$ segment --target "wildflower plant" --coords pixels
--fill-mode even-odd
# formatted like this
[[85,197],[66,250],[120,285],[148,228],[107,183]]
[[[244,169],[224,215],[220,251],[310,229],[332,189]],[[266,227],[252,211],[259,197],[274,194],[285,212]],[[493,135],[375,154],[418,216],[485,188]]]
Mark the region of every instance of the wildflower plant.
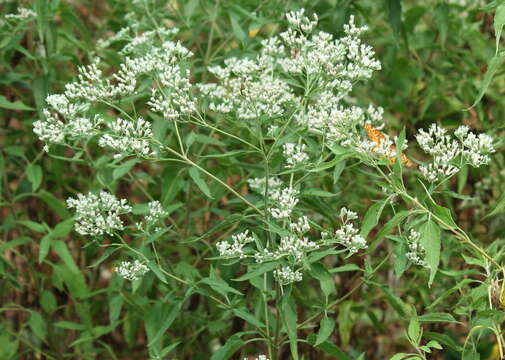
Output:
[[[245,50],[244,43],[223,50],[223,56],[212,56],[213,37],[223,29],[213,27],[207,50],[188,38],[188,29],[180,30],[163,16],[168,5],[174,13],[196,6],[193,0],[182,8],[150,0],[128,1],[122,27],[102,38],[86,63],[77,67],[77,76],[45,99],[32,128],[42,147],[40,156],[85,172],[86,181],[72,183],[60,191],[67,193],[66,208],[55,207],[52,194],[46,192],[36,195],[68,218],[53,228],[23,223],[44,233],[40,243],[39,264],[58,254],[71,271],[54,268],[59,288],[69,288],[76,300],[102,294],[74,290],[85,282],[72,259],[73,252],[59,238],[74,230],[86,254],[79,260],[88,266],[90,278],[112,284],[106,295],[111,309],[110,328],[120,327],[132,345],[143,327],[149,358],[162,358],[180,348],[187,357],[202,358],[191,349],[194,339],[209,333],[205,355],[213,360],[236,356],[261,359],[304,358],[306,350],[336,358],[365,358],[370,352],[349,338],[355,323],[364,328],[389,319],[406,327],[401,344],[409,353],[388,354],[394,359],[427,359],[432,351],[457,347],[449,336],[422,329],[431,322],[458,322],[454,316],[469,317],[468,342],[477,351],[479,320],[473,323],[472,300],[481,312],[493,313],[481,323],[495,336],[500,356],[505,353],[505,344],[500,321],[505,302],[503,257],[496,244],[485,248],[456,216],[447,199],[454,198],[471,205],[472,197],[462,194],[465,180],[475,168],[486,169],[502,141],[466,125],[446,126],[440,122],[396,131],[388,108],[376,105],[363,92],[382,68],[379,55],[364,39],[369,28],[352,15],[332,33],[321,30],[318,15],[303,9],[288,11],[271,32],[243,34],[255,45]],[[82,329],[82,336],[72,344],[85,343],[106,328],[61,322],[56,327]],[[454,292],[469,293],[458,300],[458,311],[430,311]],[[418,288],[409,290],[433,303],[416,306],[407,290],[400,296],[400,284],[416,281]],[[450,270],[450,262],[465,261],[475,267],[467,271],[471,281]],[[21,8],[4,20],[29,22],[35,17],[30,9]],[[78,315],[87,325],[90,310],[83,306]],[[448,277],[456,282],[452,291],[442,288]],[[36,173],[35,169],[28,176],[35,192]],[[479,196],[487,189],[485,181],[476,186]],[[235,32],[239,28],[233,16],[229,18]]]

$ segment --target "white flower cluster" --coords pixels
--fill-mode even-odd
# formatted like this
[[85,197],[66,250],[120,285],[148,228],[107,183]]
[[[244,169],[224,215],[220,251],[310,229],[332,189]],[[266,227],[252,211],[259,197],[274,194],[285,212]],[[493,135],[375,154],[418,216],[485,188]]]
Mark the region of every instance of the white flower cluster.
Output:
[[[485,134],[476,135],[468,130],[468,126],[460,126],[454,133],[457,140],[447,134],[447,130],[433,123],[427,131],[420,129],[416,137],[417,142],[425,152],[433,157],[433,162],[426,165],[421,166],[420,170],[425,178],[431,182],[441,181],[444,177],[449,177],[457,173],[462,166],[466,164],[476,167],[489,163],[490,159],[489,155],[495,151],[492,138]],[[460,155],[460,162],[455,161]]]
[[289,218],[294,208],[299,201],[298,196],[298,191],[291,187],[287,187],[273,190],[270,195],[270,199],[275,203],[274,207],[270,207],[269,211],[272,217],[276,219],[282,219]]
[[[252,255],[257,263],[261,263],[269,261],[273,261],[285,258],[289,265],[283,267],[275,270],[274,275],[277,280],[283,285],[296,281],[300,281],[302,277],[301,271],[296,269],[305,259],[308,253],[319,248],[319,245],[305,236],[310,230],[309,222],[307,217],[303,216],[294,221],[288,223],[287,228],[291,232],[281,237],[277,245],[271,243],[272,249],[266,248],[256,250]],[[242,259],[247,257],[244,248],[246,244],[254,242],[254,237],[250,235],[248,230],[232,236],[232,242],[224,241],[217,242],[216,247],[220,256],[232,258],[237,257]]]
[[486,134],[479,134],[478,136],[471,132],[467,126],[460,126],[454,133],[456,137],[460,140],[462,146],[461,153],[464,159],[473,167],[478,167],[489,163],[491,159],[489,154],[496,152],[493,145],[493,138]]
[[409,251],[405,254],[409,261],[416,265],[426,267],[427,265],[425,258],[425,250],[423,246],[419,242],[420,237],[420,233],[412,229],[409,234],[407,238],[408,245]]
[[153,155],[154,153],[151,148],[150,141],[152,139],[153,135],[150,122],[140,118],[135,121],[118,118],[114,121],[106,125],[110,129],[110,133],[103,134],[98,141],[98,145],[101,147],[113,149],[116,153],[113,157],[118,158],[132,154],[147,157]]
[[121,49],[120,54],[124,55],[128,54],[133,55],[138,55],[150,50],[153,43],[156,43],[157,38],[166,41],[173,36],[178,33],[179,29],[177,28],[161,28],[153,30],[149,30],[139,34],[137,33],[132,36],[128,33],[132,31],[136,32],[138,28],[138,24],[136,23],[131,26],[123,28],[116,34],[108,39],[107,42],[109,43],[120,40],[127,40],[127,44]]
[[310,229],[309,221],[308,220],[307,216],[302,216],[295,222],[290,223],[289,225],[289,229],[293,232],[299,234],[303,234],[307,233]]
[[126,261],[122,261],[117,268],[118,275],[127,280],[133,281],[139,279],[146,274],[150,270],[147,266],[138,260],[133,261],[135,262]]
[[[138,50],[140,45],[147,45],[135,36],[126,52],[135,52],[136,56],[127,56],[118,71],[107,77],[103,75],[99,59],[95,59],[90,65],[79,67],[76,81],[65,85],[65,90],[63,94],[48,96],[47,101],[49,108],[44,111],[45,119],[34,122],[34,131],[45,144],[61,143],[82,138],[88,139],[104,131],[101,126],[104,122],[98,118],[91,120],[85,115],[95,102],[100,102],[113,107],[117,98],[135,95],[141,78],[148,77],[154,87],[153,92],[148,104],[153,111],[161,112],[167,119],[174,119],[192,113],[196,108],[196,101],[191,93],[192,86],[189,80],[189,71],[182,69],[182,64],[193,54],[178,42],[164,41],[159,47],[154,41],[143,51]],[[151,136],[150,124],[142,119],[130,121],[119,119],[108,126],[112,134],[103,135],[100,139],[100,146],[111,147],[121,153],[148,156],[151,152],[147,139]],[[175,30],[168,30],[165,35],[172,34]],[[144,37],[140,36],[142,39],[149,38],[152,34]]]
[[303,216],[296,221],[288,224],[288,227],[291,231],[291,235],[282,236],[279,244],[275,250],[264,249],[261,251],[257,251],[254,255],[256,262],[259,263],[286,258],[290,265],[274,270],[274,277],[278,280],[281,285],[286,285],[293,282],[302,280],[302,272],[295,268],[302,264],[308,253],[319,248],[319,245],[313,241],[310,241],[305,234],[311,229],[307,217]]
[[217,77],[219,83],[203,84],[198,85],[200,91],[211,99],[209,110],[225,113],[235,112],[239,119],[251,119],[264,117],[273,118],[283,115],[288,104],[295,101],[295,97],[287,82],[273,75],[269,64],[262,64],[260,58],[255,60],[230,58],[225,60],[225,67],[209,67],[209,71]]
[[315,242],[311,241],[306,237],[298,236],[282,236],[280,242],[277,254],[275,254],[275,257],[288,256],[292,256],[295,262],[301,262],[307,252],[318,248],[318,246]]
[[294,282],[298,282],[302,281],[303,277],[302,273],[298,270],[294,270],[291,268],[287,266],[274,270],[273,274],[277,281],[282,285],[286,285],[290,284]]
[[124,226],[122,221],[120,215],[131,212],[131,207],[125,199],[118,200],[115,196],[105,191],[101,191],[98,195],[91,193],[85,194],[78,194],[77,199],[71,198],[67,199],[67,206],[70,208],[75,208],[75,229],[79,234],[96,236],[106,234],[110,234],[115,230],[122,230]]
[[[72,100],[84,100],[89,102],[93,102],[101,100],[111,100],[117,97],[133,95],[138,85],[138,78],[142,75],[149,75],[160,78],[161,85],[165,86],[174,84],[171,80],[167,80],[181,72],[180,63],[193,54],[178,42],[166,41],[160,46],[153,46],[148,50],[136,57],[126,57],[124,62],[120,66],[118,71],[109,78],[105,78],[99,68],[100,63],[100,59],[95,59],[93,63],[87,66],[78,67],[79,73],[77,81],[70,83],[65,86],[65,95]],[[166,88],[167,93],[172,90],[179,91],[178,89]],[[184,72],[184,78],[189,74]]]
[[157,223],[168,215],[168,212],[164,210],[160,202],[158,201],[152,201],[148,203],[149,208],[149,212],[145,219],[146,222],[152,224]]
[[244,258],[245,254],[243,250],[244,247],[247,243],[254,242],[254,237],[250,236],[248,230],[243,232],[232,236],[232,243],[225,241],[217,242],[216,246],[220,255],[224,257],[235,257]]
[[[316,88],[336,89],[352,87],[352,83],[358,80],[371,78],[372,72],[381,68],[380,64],[374,57],[374,52],[372,48],[362,43],[359,37],[368,28],[364,27],[356,28],[352,15],[348,24],[344,25],[345,36],[339,39],[333,39],[332,35],[324,32],[312,33],[317,23],[317,18],[312,21],[305,17],[303,10],[286,15],[291,26],[287,31],[280,34],[280,38],[289,52],[289,56],[279,57],[278,62],[284,71],[295,74],[305,74],[314,80]],[[284,50],[284,45],[276,45],[276,40],[270,40],[269,54],[282,54]]]
[[10,20],[19,21],[35,19],[37,17],[37,13],[34,11],[30,9],[26,8],[21,8],[21,7],[17,9],[17,13],[7,14],[3,17],[7,20]]
[[340,210],[340,217],[343,224],[341,228],[335,231],[336,232],[332,235],[326,232],[322,232],[322,240],[330,243],[335,242],[345,246],[349,253],[351,255],[357,252],[362,249],[366,249],[368,246],[366,240],[359,234],[359,228],[358,230],[352,222],[358,218],[356,213],[345,208],[345,207]]
[[[96,114],[92,119],[78,115],[87,110],[88,106],[84,104],[75,103],[71,103],[65,95],[57,94],[46,97],[46,101],[52,110],[48,109],[43,110],[45,120],[41,120],[35,121],[33,125],[34,129],[34,133],[38,136],[40,140],[47,143],[64,144],[72,140],[87,139],[99,133],[100,126],[104,121]],[[60,119],[67,119],[66,123]]]
[[[266,355],[260,355],[254,360],[269,360]],[[249,360],[248,358],[244,358],[244,360]]]
[[[209,69],[217,77],[218,83],[199,85],[201,92],[211,98],[209,109],[225,113],[235,112],[240,119],[247,119],[264,117],[275,118],[284,114],[289,104],[298,105],[300,101],[286,79],[295,77],[304,88],[320,93],[317,97],[333,99],[328,109],[336,109],[340,100],[351,91],[354,83],[359,80],[370,78],[374,70],[380,70],[380,63],[375,59],[372,48],[362,43],[359,36],[367,27],[355,27],[353,16],[344,28],[345,36],[334,40],[332,35],[324,32],[315,32],[317,17],[310,21],[303,9],[286,15],[289,26],[288,30],[277,36],[263,40],[260,55],[253,59],[226,59],[224,67],[215,66]],[[309,108],[308,116],[298,116],[298,122],[309,127],[315,122],[319,125],[318,131],[333,117],[326,115],[323,120],[317,110],[328,102],[321,99],[319,108]],[[335,113],[343,112],[342,106]],[[347,117],[351,114],[344,114],[340,117]]]
[[[267,180],[264,176],[263,178],[256,178],[248,179],[248,183],[252,190],[262,195],[264,195],[266,190]],[[270,195],[273,191],[274,191],[278,190],[282,185],[282,181],[277,177],[269,177],[268,180],[268,191]]]
[[287,168],[292,168],[304,163],[310,159],[307,153],[306,154],[307,146],[304,144],[287,143],[283,145],[283,154],[285,158]]

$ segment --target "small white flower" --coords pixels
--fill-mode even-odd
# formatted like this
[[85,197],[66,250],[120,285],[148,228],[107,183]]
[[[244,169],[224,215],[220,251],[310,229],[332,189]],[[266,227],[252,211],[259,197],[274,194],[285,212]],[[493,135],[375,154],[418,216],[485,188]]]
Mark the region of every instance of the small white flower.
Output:
[[289,187],[281,189],[277,189],[272,192],[270,196],[271,200],[274,202],[275,206],[268,209],[273,218],[279,219],[288,218],[291,214],[294,208],[298,202],[298,192],[296,189]]
[[98,145],[101,147],[109,147],[116,151],[117,157],[124,156],[131,154],[136,154],[142,156],[147,157],[153,154],[150,144],[153,135],[150,123],[141,118],[137,119],[135,122],[119,118],[107,125],[111,132],[101,136],[98,141]]
[[489,155],[495,151],[492,138],[485,134],[476,135],[468,130],[468,126],[460,126],[454,133],[457,140],[447,134],[447,130],[436,125],[432,124],[427,132],[420,128],[416,138],[420,146],[425,152],[433,157],[433,162],[420,167],[420,171],[427,180],[431,182],[441,181],[444,177],[449,177],[457,173],[460,168],[460,164],[454,160],[461,155],[461,160],[475,167],[489,163],[490,159]]
[[412,229],[409,234],[407,239],[409,250],[406,255],[409,261],[416,265],[426,267],[428,266],[425,260],[424,261],[425,255],[425,250],[423,246],[419,242],[420,237],[420,233]]
[[125,199],[118,200],[115,196],[102,190],[98,195],[91,193],[86,195],[78,194],[77,199],[71,198],[67,199],[67,206],[70,208],[75,208],[75,229],[79,234],[96,236],[106,234],[110,234],[115,230],[122,230],[124,226],[122,221],[120,215],[131,212],[131,207]]
[[307,237],[289,236],[285,236],[281,238],[278,250],[280,256],[285,255],[292,256],[297,263],[302,261],[304,257],[306,252],[310,250],[317,249],[318,245],[313,241],[309,241]]
[[309,231],[310,227],[307,216],[302,216],[295,222],[289,224],[289,227],[291,231],[302,235]]
[[296,282],[302,281],[303,275],[302,277],[302,273],[298,270],[294,270],[289,267],[286,266],[279,269],[274,270],[273,274],[277,281],[282,285],[287,285]]
[[[254,360],[269,360],[266,355],[260,355]],[[249,360],[248,358],[244,358],[244,360]]]
[[220,256],[227,257],[235,257],[244,258],[245,256],[243,249],[245,245],[251,242],[254,242],[254,237],[250,236],[248,230],[243,232],[232,236],[232,242],[225,241],[217,242],[216,246]]
[[287,143],[283,145],[283,154],[287,163],[286,167],[291,168],[295,167],[309,160],[308,154],[306,152],[307,148],[308,147],[304,144]]
[[5,19],[8,20],[29,20],[34,19],[37,17],[37,13],[34,11],[30,9],[26,8],[17,8],[17,13],[9,14],[5,15]]
[[149,271],[149,268],[144,264],[137,260],[136,259],[133,263],[129,261],[125,261],[121,262],[117,268],[117,272],[119,276],[123,277],[125,279],[132,281],[140,279],[144,275]]
[[[262,195],[266,194],[265,193],[267,181],[266,178],[251,178],[253,179],[248,179],[248,183],[251,189]],[[282,186],[282,181],[277,177],[269,177],[268,182],[268,192],[269,194],[274,191],[278,189]]]
[[145,219],[148,223],[155,223],[167,216],[168,214],[163,208],[160,202],[158,201],[152,201],[148,204],[149,208],[149,212]]
[[333,235],[327,232],[321,232],[322,240],[329,243],[334,242],[338,243],[344,246],[348,251],[350,256],[351,255],[359,251],[359,250],[368,248],[368,245],[366,241],[359,233],[359,228],[358,230],[352,222],[358,218],[356,213],[345,208],[342,208],[340,212],[340,217],[343,223],[340,229],[336,230]]

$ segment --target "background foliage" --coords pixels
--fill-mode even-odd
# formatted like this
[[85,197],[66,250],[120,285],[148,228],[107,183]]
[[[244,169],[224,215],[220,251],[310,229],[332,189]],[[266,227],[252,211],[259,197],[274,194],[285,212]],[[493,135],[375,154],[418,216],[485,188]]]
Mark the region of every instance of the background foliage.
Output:
[[[262,307],[254,298],[248,310],[239,300],[225,308],[207,297],[237,292],[252,294],[254,284],[231,281],[243,273],[238,265],[228,266],[208,260],[215,255],[214,243],[230,236],[244,219],[232,210],[239,202],[215,182],[207,182],[212,199],[201,194],[202,187],[183,165],[128,162],[114,169],[97,161],[92,169],[72,160],[62,147],[53,156],[45,156],[41,144],[32,131],[32,123],[41,117],[47,95],[58,92],[76,75],[76,65],[88,64],[98,51],[113,66],[118,64],[117,52],[96,48],[97,41],[124,27],[127,15],[139,6],[126,1],[2,1],[1,14],[15,13],[18,7],[31,7],[38,15],[30,21],[3,21],[0,26],[0,145],[0,165],[1,297],[0,359],[60,358],[142,359],[146,358],[207,359],[244,358],[266,352],[259,342],[246,343],[234,334],[250,329]],[[502,57],[496,37],[505,20],[501,2],[415,0],[241,1],[157,1],[155,17],[180,28],[179,39],[195,53],[193,71],[196,82],[210,77],[204,66],[221,62],[224,57],[255,53],[261,39],[282,30],[284,12],[305,7],[308,13],[319,13],[321,29],[338,36],[351,13],[370,28],[365,40],[374,47],[383,69],[366,85],[355,90],[356,97],[378,104],[385,108],[388,128],[397,135],[405,126],[407,139],[412,139],[417,129],[436,122],[450,129],[461,124],[495,136],[498,150],[488,167],[463,171],[436,196],[440,203],[450,209],[456,222],[491,253],[500,257],[505,227],[503,215],[505,182],[502,127],[504,114]],[[501,322],[503,312],[486,310],[487,292],[492,280],[475,257],[464,254],[460,241],[443,233],[440,269],[432,286],[428,287],[428,271],[403,265],[390,227],[394,212],[386,207],[378,223],[371,226],[372,245],[366,253],[343,262],[336,257],[324,261],[334,280],[335,298],[328,317],[337,326],[325,342],[312,347],[324,324],[313,310],[313,305],[325,306],[320,284],[311,278],[292,289],[298,320],[299,354],[307,359],[382,359],[411,350],[422,324],[424,342],[435,339],[445,349],[428,355],[429,359],[498,359],[495,336],[482,328],[493,321]],[[188,282],[188,287],[169,280],[161,281],[151,272],[134,291],[114,274],[114,256],[72,231],[72,218],[64,202],[70,195],[105,187],[140,205],[150,200],[146,194],[161,201],[175,223],[157,246],[158,256],[171,272]],[[335,182],[325,181],[317,186],[336,196],[303,198],[303,206],[324,213],[330,223],[344,204],[363,215],[383,195],[364,168],[344,164],[335,170]],[[256,166],[247,157],[216,157],[204,162],[217,176],[248,196],[245,173]],[[216,154],[239,149],[239,144],[221,142],[219,136],[197,126],[185,135],[196,153]],[[422,161],[423,155],[413,146],[408,155]],[[280,358],[291,358],[289,346],[284,346]],[[207,279],[196,292],[189,291],[200,279]],[[133,210],[140,214],[145,210],[140,206]]]

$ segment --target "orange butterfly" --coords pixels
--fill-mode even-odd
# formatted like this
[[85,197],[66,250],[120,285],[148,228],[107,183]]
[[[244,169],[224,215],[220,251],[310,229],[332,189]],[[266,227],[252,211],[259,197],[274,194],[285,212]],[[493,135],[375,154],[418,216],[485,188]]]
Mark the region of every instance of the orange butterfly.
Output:
[[[376,145],[372,151],[377,151],[380,145],[381,141],[385,139],[385,137],[380,130],[377,129],[368,123],[364,123],[364,128],[370,141],[374,142]],[[416,165],[402,152],[400,157],[402,164],[408,167],[412,167]],[[397,157],[388,157],[391,165],[395,163]],[[393,152],[396,148],[393,144],[390,148]]]

